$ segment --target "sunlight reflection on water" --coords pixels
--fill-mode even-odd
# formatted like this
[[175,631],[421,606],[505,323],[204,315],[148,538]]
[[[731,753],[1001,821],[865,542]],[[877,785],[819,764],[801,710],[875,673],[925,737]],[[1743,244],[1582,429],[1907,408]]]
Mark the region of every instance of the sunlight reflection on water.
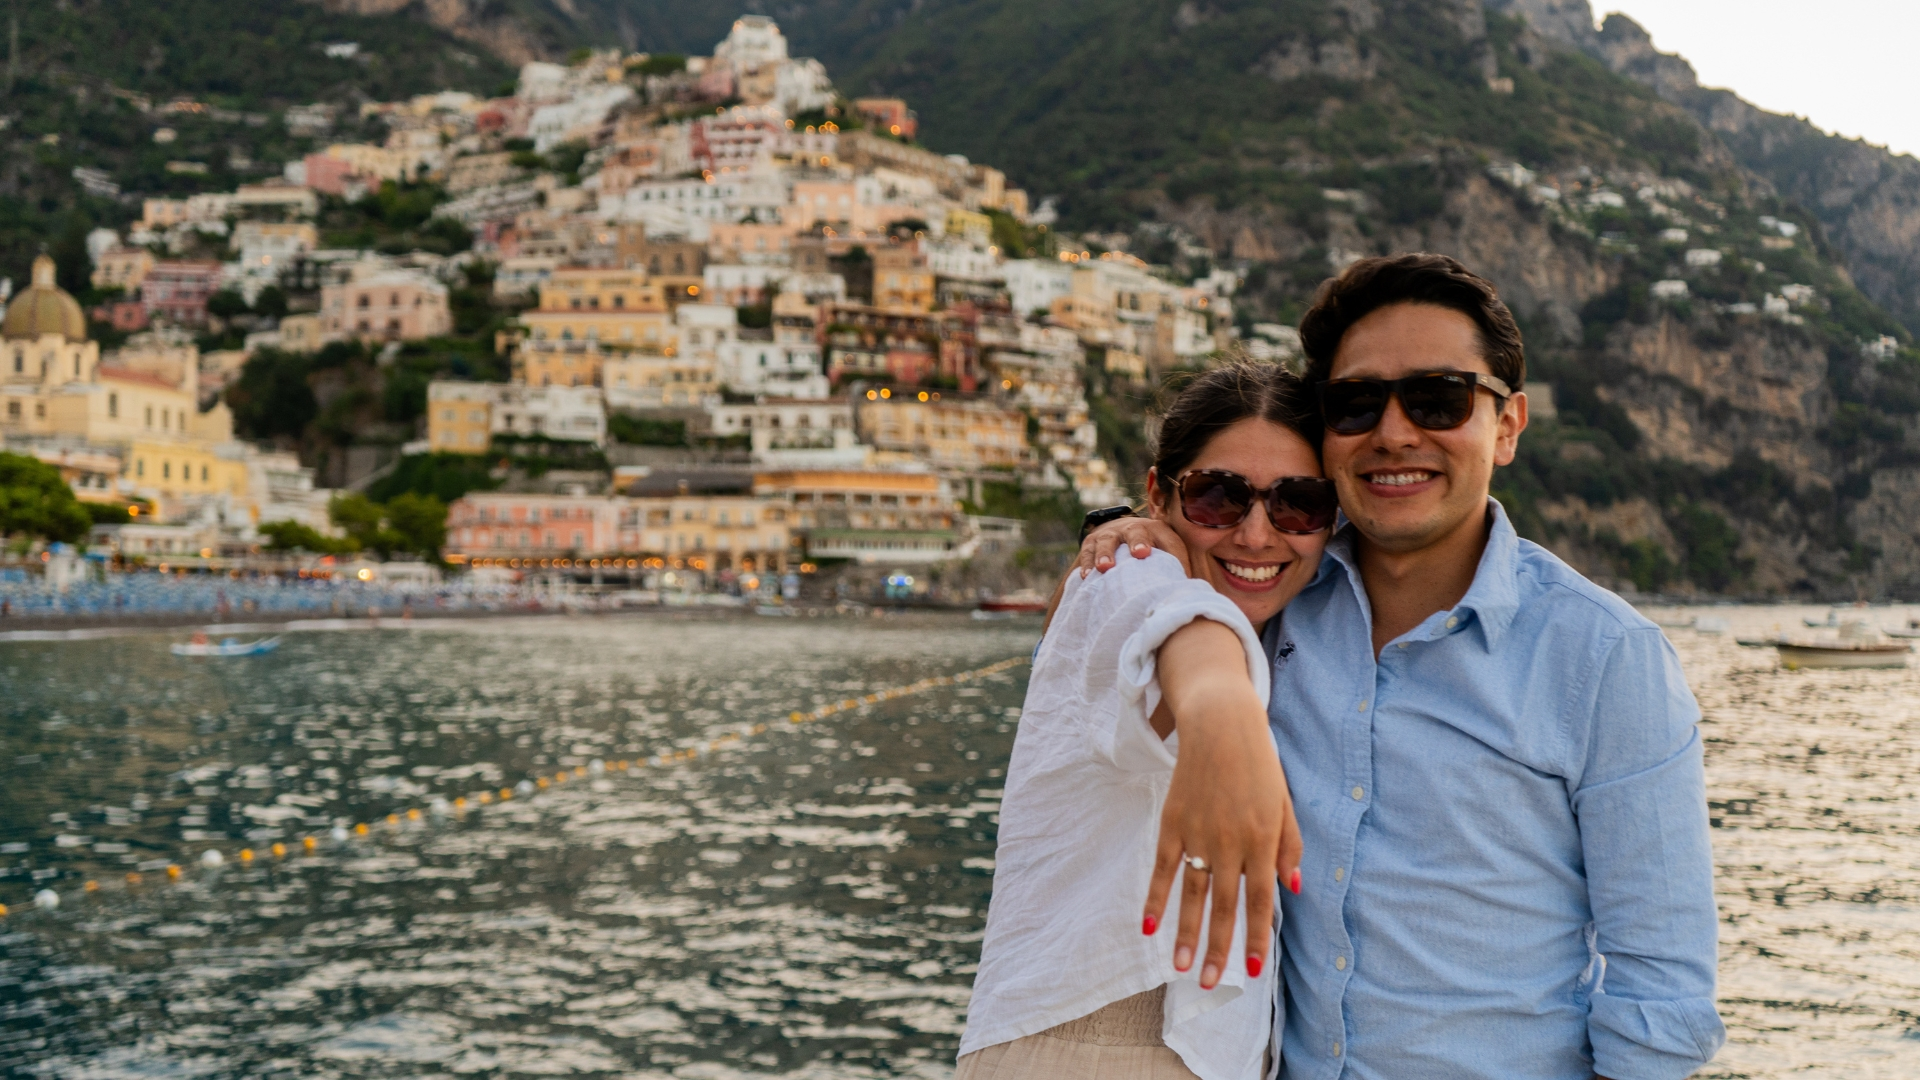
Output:
[[[582,1075],[683,1078],[945,1076],[963,1023],[991,879],[995,811],[1026,669],[770,732],[692,764],[572,782],[527,799],[386,829],[387,813],[565,768],[702,744],[724,729],[1027,653],[1037,626],[918,616],[891,620],[507,620],[428,629],[292,635],[274,656],[211,662],[172,658],[163,635],[0,647],[0,763],[8,776],[0,832],[0,898],[12,905],[44,886],[61,891],[63,908],[0,922],[0,1070],[63,1077]],[[1703,1077],[1904,1077],[1920,1075],[1920,807],[1920,676],[1913,672],[1788,672],[1731,639],[1826,610],[1719,607],[1731,634],[1670,630],[1703,705],[1722,912],[1721,994],[1732,1041]],[[295,851],[165,883],[154,867],[210,846],[266,848],[278,840]],[[370,839],[334,844],[330,827],[373,820]],[[88,897],[78,887],[90,876],[112,886]],[[129,891],[118,880],[140,866],[145,880]]]

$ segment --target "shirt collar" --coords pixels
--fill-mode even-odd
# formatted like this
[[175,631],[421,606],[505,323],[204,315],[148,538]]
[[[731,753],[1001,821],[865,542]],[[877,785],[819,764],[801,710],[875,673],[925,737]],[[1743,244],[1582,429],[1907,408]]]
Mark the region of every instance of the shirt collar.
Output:
[[1519,537],[1498,500],[1488,497],[1488,514],[1491,519],[1489,535],[1471,587],[1454,610],[1458,612],[1471,612],[1479,623],[1489,648],[1495,648],[1517,614],[1519,599],[1516,575]]
[[[1496,647],[1517,614],[1519,603],[1516,575],[1519,537],[1500,503],[1489,496],[1487,512],[1491,520],[1489,536],[1469,591],[1453,609],[1455,618],[1470,612],[1480,625],[1489,649]],[[1314,580],[1315,584],[1336,572],[1336,568],[1343,570],[1363,607],[1368,604],[1355,553],[1357,529],[1342,513],[1338,518]],[[1436,627],[1432,637],[1443,637],[1448,630]]]

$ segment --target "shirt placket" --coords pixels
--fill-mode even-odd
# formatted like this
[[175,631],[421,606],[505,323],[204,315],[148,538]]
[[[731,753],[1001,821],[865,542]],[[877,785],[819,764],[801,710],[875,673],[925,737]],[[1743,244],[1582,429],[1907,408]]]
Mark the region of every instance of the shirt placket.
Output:
[[1371,659],[1359,679],[1354,682],[1348,703],[1342,777],[1344,821],[1342,850],[1333,860],[1330,882],[1322,885],[1337,890],[1343,915],[1338,931],[1338,946],[1326,960],[1327,968],[1321,975],[1333,981],[1338,991],[1333,997],[1339,1004],[1337,1014],[1328,1018],[1323,1052],[1329,1054],[1335,1076],[1344,1074],[1349,1038],[1348,993],[1356,968],[1357,945],[1351,920],[1345,917],[1355,870],[1359,828],[1373,798],[1373,718],[1390,669],[1372,661],[1371,628],[1365,616],[1359,621],[1366,640],[1359,645]]

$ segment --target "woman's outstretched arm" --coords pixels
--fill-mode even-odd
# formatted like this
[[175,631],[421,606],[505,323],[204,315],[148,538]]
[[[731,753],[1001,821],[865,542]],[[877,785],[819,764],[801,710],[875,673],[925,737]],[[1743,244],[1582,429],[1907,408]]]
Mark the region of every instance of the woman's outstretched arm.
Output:
[[1189,872],[1184,879],[1174,965],[1183,972],[1192,968],[1209,884],[1216,883],[1200,986],[1213,988],[1228,962],[1242,877],[1247,881],[1247,966],[1254,975],[1267,964],[1272,937],[1274,882],[1278,876],[1297,892],[1302,844],[1286,781],[1268,729],[1268,716],[1247,673],[1247,651],[1234,631],[1216,621],[1196,620],[1171,635],[1160,648],[1156,668],[1164,707],[1180,737],[1177,759],[1164,809],[1143,926],[1157,926],[1184,854],[1204,858],[1211,875]]

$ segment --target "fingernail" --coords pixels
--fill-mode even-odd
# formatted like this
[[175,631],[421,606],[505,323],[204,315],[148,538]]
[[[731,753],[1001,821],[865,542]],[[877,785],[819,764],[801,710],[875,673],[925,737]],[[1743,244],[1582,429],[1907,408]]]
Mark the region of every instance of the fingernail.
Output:
[[1149,915],[1143,919],[1142,930],[1143,934],[1147,936],[1152,936],[1156,931],[1159,924],[1156,917]]
[[1211,990],[1217,985],[1220,975],[1219,967],[1215,964],[1210,962],[1204,966],[1200,981],[1201,988],[1205,990]]
[[1264,967],[1262,958],[1256,955],[1248,955],[1246,959],[1246,966],[1249,977],[1254,978],[1258,978]]
[[1295,868],[1290,874],[1289,883],[1289,889],[1293,894],[1298,895],[1301,893],[1302,883],[1301,875],[1299,869]]
[[1174,965],[1177,971],[1184,972],[1190,970],[1193,960],[1193,950],[1189,947],[1177,947],[1174,958]]

